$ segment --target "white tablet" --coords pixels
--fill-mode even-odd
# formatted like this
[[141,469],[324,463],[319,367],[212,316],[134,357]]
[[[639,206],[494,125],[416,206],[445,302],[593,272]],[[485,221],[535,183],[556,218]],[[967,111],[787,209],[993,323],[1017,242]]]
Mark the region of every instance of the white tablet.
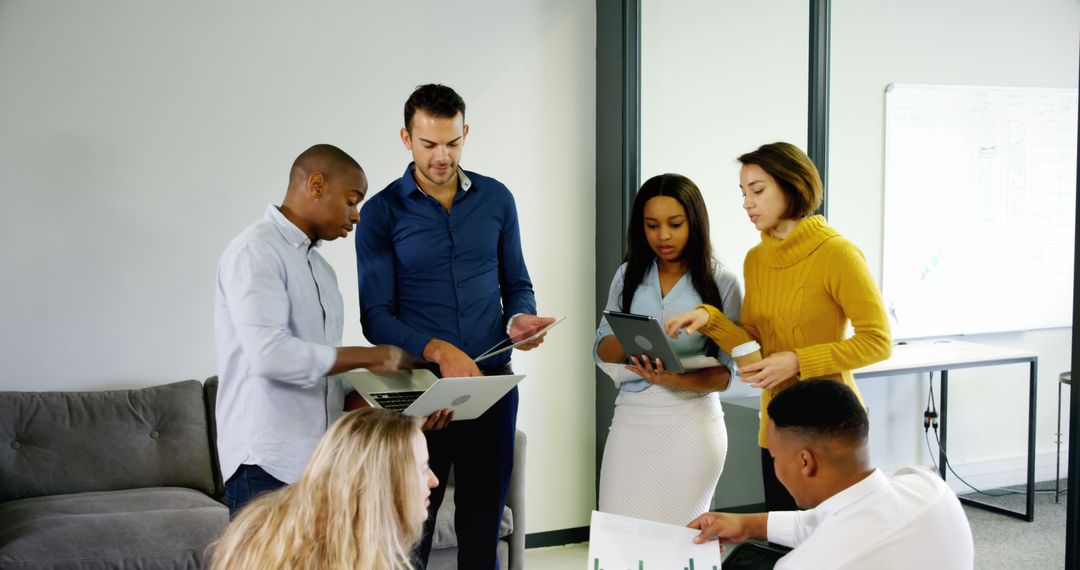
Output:
[[546,333],[551,329],[564,320],[566,316],[557,316],[554,321],[545,326],[540,328],[527,337],[516,341],[512,341],[508,338],[501,341],[493,347],[482,354],[474,358],[475,363],[481,361],[516,347],[533,341]]

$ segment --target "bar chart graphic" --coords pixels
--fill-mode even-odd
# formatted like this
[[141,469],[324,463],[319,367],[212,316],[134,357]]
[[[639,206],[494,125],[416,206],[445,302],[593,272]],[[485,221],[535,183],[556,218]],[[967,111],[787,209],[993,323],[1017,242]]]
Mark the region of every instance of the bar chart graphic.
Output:
[[589,552],[587,570],[721,570],[721,559],[718,543],[714,541],[699,545],[692,542],[698,531],[688,528],[594,511],[591,518]]
[[[599,559],[593,559],[593,563],[592,570],[606,570],[607,567],[601,565]],[[694,570],[695,566],[694,559],[690,558],[687,563],[687,564],[683,566],[683,570]],[[644,561],[638,560],[637,570],[645,570]],[[719,565],[712,565],[711,570],[719,570]]]

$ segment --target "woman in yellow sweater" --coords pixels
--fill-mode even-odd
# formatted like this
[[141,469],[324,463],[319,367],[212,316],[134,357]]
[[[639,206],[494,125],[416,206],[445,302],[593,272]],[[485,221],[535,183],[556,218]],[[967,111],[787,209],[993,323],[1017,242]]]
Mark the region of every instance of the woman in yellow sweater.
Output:
[[[767,406],[775,395],[799,379],[831,378],[842,382],[858,392],[850,371],[889,357],[892,344],[883,303],[860,250],[828,225],[823,216],[810,214],[822,203],[822,184],[817,169],[805,153],[793,145],[781,142],[768,144],[740,157],[740,183],[744,208],[755,228],[761,232],[761,242],[749,251],[744,262],[745,295],[741,313],[741,328],[715,308],[705,304],[667,321],[666,328],[675,337],[682,328],[689,334],[699,330],[728,352],[734,347],[753,338],[761,344],[763,361],[740,367],[742,381],[762,389],[759,440],[767,510],[796,510],[795,502],[776,477],[766,443]],[[855,336],[844,338],[847,321],[851,322]]]

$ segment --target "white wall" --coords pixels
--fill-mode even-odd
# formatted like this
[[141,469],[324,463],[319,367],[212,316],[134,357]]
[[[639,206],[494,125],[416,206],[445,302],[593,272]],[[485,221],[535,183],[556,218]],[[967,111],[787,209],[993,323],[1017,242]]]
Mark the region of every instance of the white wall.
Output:
[[698,184],[709,209],[712,239],[717,258],[741,276],[744,253],[760,239],[741,206],[737,157],[766,143],[784,140],[805,148],[807,136],[808,3],[803,0],[781,0],[766,2],[718,2],[707,0],[642,0],[641,180],[667,172],[683,174]]
[[[108,0],[97,2],[0,1],[0,169],[5,205],[0,210],[0,262],[3,266],[0,388],[10,390],[91,390],[142,386],[215,374],[212,305],[216,261],[227,241],[283,197],[290,161],[312,143],[338,144],[364,165],[374,192],[401,174],[409,159],[398,138],[404,100],[418,83],[446,82],[464,95],[471,130],[462,165],[506,181],[517,199],[526,254],[542,314],[570,315],[537,353],[515,356],[516,367],[525,373],[519,427],[529,434],[527,531],[538,532],[586,525],[593,502],[593,366],[588,352],[593,338],[595,13],[594,3],[569,0],[479,1],[449,5],[428,0],[399,4],[346,2],[172,3]],[[323,251],[337,271],[346,306],[345,343],[365,344],[358,321],[354,251],[351,239],[329,243]]]
[[[900,4],[881,1],[844,0],[832,3],[830,162],[830,222],[861,247],[880,283],[882,260],[884,91],[889,82],[1051,87],[1077,87],[1080,44],[1080,5],[1074,0],[1041,0],[1021,3],[1005,0],[912,1]],[[950,372],[949,458],[958,472],[976,486],[1016,483],[1025,479],[1027,368],[1022,365],[1001,366]],[[928,388],[926,375],[860,381],[859,385],[871,408],[874,459],[886,468],[909,463],[931,463],[920,425]],[[1058,374],[1071,368],[1071,328],[969,336],[963,340],[1033,350],[1040,355],[1037,430],[1037,479],[1053,479],[1054,464]],[[1025,299],[1019,291],[986,310],[1024,311]],[[935,232],[912,219],[911,231]]]
[[[744,253],[760,239],[740,208],[736,156],[767,142],[785,140],[806,148],[808,12],[806,2],[726,3],[697,0],[643,0],[642,179],[666,171],[684,173],[700,185],[710,210],[713,242],[721,260],[741,272]],[[879,284],[882,264],[884,89],[891,82],[1077,87],[1080,5],[1074,0],[980,0],[889,2],[882,0],[842,0],[832,2],[829,221],[862,249]],[[975,484],[1001,484],[1022,481],[1026,441],[1027,368],[1014,365],[952,372],[950,376],[950,445],[952,463]],[[931,461],[923,440],[922,421],[928,386],[926,375],[860,381],[859,385],[871,411],[873,457],[884,468]],[[1058,373],[1070,368],[1071,328],[975,336],[965,340],[1033,350],[1040,355],[1037,431],[1038,478],[1053,477]],[[1024,295],[1019,291],[986,310],[1024,311]],[[934,231],[913,221],[913,231]]]

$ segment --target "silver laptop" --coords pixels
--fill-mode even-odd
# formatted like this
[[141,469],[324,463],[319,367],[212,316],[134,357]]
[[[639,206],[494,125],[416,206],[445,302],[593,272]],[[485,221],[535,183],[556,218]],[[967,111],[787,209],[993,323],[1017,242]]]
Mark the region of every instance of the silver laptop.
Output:
[[346,379],[370,405],[396,411],[413,416],[426,417],[438,410],[449,409],[454,411],[454,421],[475,419],[487,410],[522,380],[524,375],[487,376],[439,379],[430,371],[423,368],[395,373],[377,374],[364,370],[358,370],[345,373]]

